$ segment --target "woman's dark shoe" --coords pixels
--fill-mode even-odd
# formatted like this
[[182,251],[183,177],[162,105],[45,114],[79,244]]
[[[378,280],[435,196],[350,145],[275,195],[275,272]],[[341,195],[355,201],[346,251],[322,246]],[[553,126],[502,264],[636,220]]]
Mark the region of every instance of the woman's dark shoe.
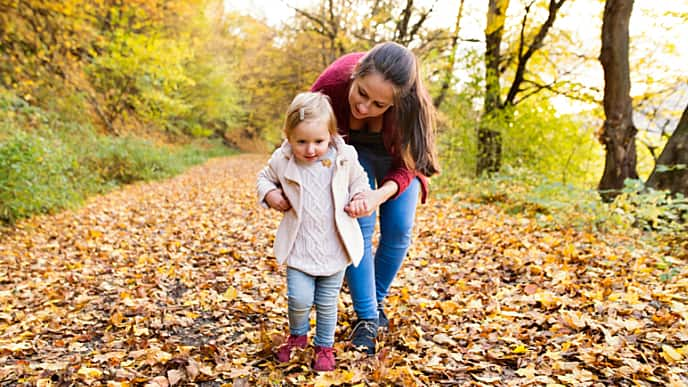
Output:
[[378,325],[376,320],[367,320],[359,319],[354,326],[350,339],[351,343],[353,346],[369,355],[375,355],[375,341],[377,334]]
[[386,331],[389,327],[389,320],[386,315],[383,308],[379,306],[378,311],[378,326]]

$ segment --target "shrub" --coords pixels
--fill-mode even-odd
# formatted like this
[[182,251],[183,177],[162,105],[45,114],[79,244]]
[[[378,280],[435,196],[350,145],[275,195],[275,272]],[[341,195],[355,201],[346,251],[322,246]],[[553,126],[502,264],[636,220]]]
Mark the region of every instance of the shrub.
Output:
[[47,213],[77,205],[88,195],[105,192],[120,185],[142,180],[160,179],[179,173],[189,166],[203,162],[209,158],[229,154],[229,150],[217,140],[198,139],[184,146],[161,145],[135,137],[118,138],[98,135],[91,126],[63,119],[59,116],[28,104],[5,90],[0,90],[0,222],[13,223],[18,219],[41,213]]
[[61,143],[37,136],[33,136],[22,132],[17,132],[0,144],[0,220],[11,223],[17,219],[38,213],[44,213],[56,208],[63,208],[81,199],[81,194],[75,182],[76,173],[75,169],[76,161],[72,153]]
[[107,186],[112,185],[130,184],[137,181],[163,178],[179,172],[178,165],[169,161],[174,157],[170,152],[166,152],[147,141],[131,137],[118,138],[100,137],[91,154],[84,155],[82,162],[87,170],[91,171],[101,183]]

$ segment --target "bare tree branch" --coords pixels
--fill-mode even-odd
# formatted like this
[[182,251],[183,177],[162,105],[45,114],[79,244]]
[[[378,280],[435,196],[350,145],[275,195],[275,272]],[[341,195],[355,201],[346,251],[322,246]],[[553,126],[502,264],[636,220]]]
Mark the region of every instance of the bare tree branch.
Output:
[[[557,13],[566,0],[562,0],[558,1],[554,0],[550,0],[548,17],[546,21],[541,25],[539,30],[532,42],[529,46],[525,54],[521,54],[522,47],[525,39],[522,30],[521,43],[519,49],[519,55],[516,73],[512,84],[505,100],[505,105],[513,105],[516,95],[519,91],[520,85],[524,78],[525,69],[528,62],[534,53],[541,48],[545,37],[555,21]],[[524,25],[525,23],[525,16],[524,18]]]
[[420,16],[419,20],[413,25],[409,34],[408,35],[408,42],[412,41],[415,37],[420,29],[421,28],[428,17],[432,12],[433,9],[436,2],[434,2],[427,11],[421,13]]
[[455,23],[454,32],[451,42],[450,49],[450,55],[445,68],[445,72],[440,91],[436,98],[433,101],[434,107],[439,108],[445,97],[453,78],[454,67],[456,60],[456,51],[458,43],[460,31],[460,23],[463,11],[464,4],[464,0],[460,0],[459,8]]

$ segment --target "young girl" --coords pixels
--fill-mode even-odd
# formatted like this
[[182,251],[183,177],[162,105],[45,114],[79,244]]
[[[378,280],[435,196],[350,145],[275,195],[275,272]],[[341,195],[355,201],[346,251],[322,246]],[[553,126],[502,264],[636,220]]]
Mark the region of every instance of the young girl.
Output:
[[351,200],[355,195],[369,190],[368,177],[358,161],[357,153],[352,146],[346,145],[337,132],[335,117],[328,98],[321,93],[306,92],[297,95],[287,110],[284,126],[284,133],[287,139],[273,154],[267,165],[257,176],[257,193],[260,204],[285,213],[275,237],[274,250],[278,262],[287,264],[288,311],[290,334],[286,343],[278,349],[277,357],[280,362],[290,361],[292,348],[306,348],[311,306],[315,303],[316,315],[315,356],[312,369],[319,371],[333,370],[335,366],[333,347],[337,315],[338,296],[346,268],[351,263],[357,265],[363,255],[363,237],[356,217],[365,213],[363,200]]

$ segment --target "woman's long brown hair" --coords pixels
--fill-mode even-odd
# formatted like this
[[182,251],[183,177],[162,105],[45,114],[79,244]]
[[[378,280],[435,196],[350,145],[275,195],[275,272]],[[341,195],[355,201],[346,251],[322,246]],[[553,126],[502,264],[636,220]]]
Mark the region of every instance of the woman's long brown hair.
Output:
[[361,59],[354,72],[354,78],[363,77],[371,73],[376,72],[380,74],[394,85],[394,111],[396,115],[397,124],[401,130],[401,135],[397,141],[400,151],[402,160],[406,167],[419,172],[426,176],[431,176],[439,172],[439,167],[434,139],[436,111],[429,94],[422,81],[418,60],[412,52],[403,46],[393,42],[386,42],[377,45],[372,49]]

